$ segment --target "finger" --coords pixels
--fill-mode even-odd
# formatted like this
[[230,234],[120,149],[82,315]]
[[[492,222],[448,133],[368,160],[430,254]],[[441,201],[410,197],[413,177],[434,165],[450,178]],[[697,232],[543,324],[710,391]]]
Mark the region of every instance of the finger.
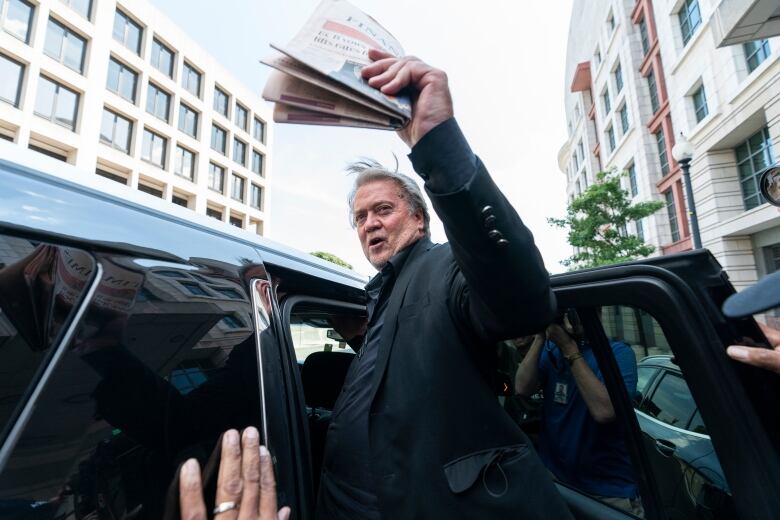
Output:
[[727,353],[732,359],[761,368],[770,370],[780,374],[780,349],[772,350],[762,348],[758,348],[739,346],[728,346]]
[[[227,502],[239,502],[242,490],[241,471],[241,450],[238,432],[232,429],[225,432],[222,443],[221,456],[218,478],[216,500],[215,506]],[[229,520],[236,519],[238,515],[238,510],[232,509],[219,515],[219,520]]]
[[266,447],[261,445],[259,449],[260,459],[260,502],[259,511],[261,520],[270,520],[277,517],[277,505],[276,486],[272,463],[270,454]]
[[771,343],[772,347],[776,347],[780,346],[780,331],[768,325],[758,322],[759,326],[767,340]]
[[286,506],[279,510],[278,516],[278,520],[289,520],[291,512],[291,509],[287,506]]
[[259,507],[260,485],[260,465],[259,442],[259,434],[257,429],[253,427],[249,427],[244,430],[242,437],[242,459],[241,463],[242,467],[243,489],[239,513],[239,519],[244,520],[255,519]]
[[394,95],[409,85],[415,85],[418,90],[422,90],[420,83],[423,78],[426,74],[432,73],[435,69],[421,61],[412,60],[406,62],[404,67],[396,74],[393,80],[384,85],[381,89],[382,92],[389,95]]
[[375,48],[371,48],[369,51],[368,56],[372,61],[376,61],[387,58],[395,57],[394,55],[384,50]]
[[202,487],[199,463],[194,459],[190,459],[185,462],[181,469],[179,477],[179,497],[181,518],[189,520],[206,520],[206,510],[202,492]]
[[393,58],[386,58],[368,65],[367,65],[361,69],[361,75],[365,78],[369,78],[377,75],[382,73],[394,64],[399,62],[400,60],[396,58],[392,57]]
[[380,74],[372,76],[368,80],[369,85],[375,88],[380,88],[394,79],[400,70],[404,67],[406,63],[402,61],[397,61],[390,65],[385,71]]

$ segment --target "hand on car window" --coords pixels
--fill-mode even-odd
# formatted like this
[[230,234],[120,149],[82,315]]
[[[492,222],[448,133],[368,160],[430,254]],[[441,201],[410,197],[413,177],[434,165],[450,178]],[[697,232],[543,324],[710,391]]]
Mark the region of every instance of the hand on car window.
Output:
[[771,370],[780,375],[780,330],[759,323],[760,328],[774,350],[757,347],[750,347],[738,345],[729,346],[726,353],[734,360],[761,368]]
[[[275,479],[270,454],[267,449],[259,444],[259,435],[256,428],[248,427],[240,438],[237,430],[228,430],[223,436],[215,505],[213,516],[219,520],[287,520],[290,515],[290,507],[285,507],[277,511]],[[179,495],[181,516],[181,520],[206,520],[207,514],[204,499],[199,465],[195,459],[189,459],[182,467],[179,482]]]

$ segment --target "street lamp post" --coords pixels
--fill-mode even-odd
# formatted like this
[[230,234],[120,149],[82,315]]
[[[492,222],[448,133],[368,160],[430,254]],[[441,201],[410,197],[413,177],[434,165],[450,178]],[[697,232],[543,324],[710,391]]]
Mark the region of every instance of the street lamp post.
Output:
[[694,249],[698,249],[702,247],[695,204],[689,170],[694,150],[692,145],[681,132],[680,136],[672,150],[672,154],[674,158],[680,165],[682,169],[685,188],[688,201],[688,211],[690,219],[691,231]]

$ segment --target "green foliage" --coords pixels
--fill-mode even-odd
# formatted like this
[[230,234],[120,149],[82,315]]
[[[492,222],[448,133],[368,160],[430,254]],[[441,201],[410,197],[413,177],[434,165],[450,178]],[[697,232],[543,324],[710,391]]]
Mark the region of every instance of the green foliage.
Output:
[[337,256],[331,253],[320,251],[315,251],[310,253],[312,255],[340,266],[344,267],[348,269],[353,269],[352,265],[343,260]]
[[627,173],[601,172],[597,174],[597,181],[569,203],[565,219],[548,218],[548,223],[555,227],[569,229],[568,242],[579,251],[560,263],[573,270],[628,261],[647,256],[654,251],[654,246],[645,243],[636,236],[627,234],[627,224],[632,221],[637,221],[658,211],[664,204],[660,201],[648,201],[632,204],[628,192],[620,187],[620,179]]

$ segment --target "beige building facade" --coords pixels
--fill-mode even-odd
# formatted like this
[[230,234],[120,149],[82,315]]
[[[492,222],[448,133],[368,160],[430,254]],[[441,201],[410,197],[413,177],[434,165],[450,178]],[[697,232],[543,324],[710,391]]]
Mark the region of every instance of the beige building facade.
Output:
[[628,171],[624,186],[636,200],[662,200],[667,207],[627,229],[655,246],[657,255],[691,250],[690,225],[682,173],[671,152],[682,132],[695,149],[690,171],[702,242],[720,261],[737,287],[744,287],[763,275],[780,269],[780,212],[764,202],[758,190],[757,173],[777,160],[780,147],[780,39],[772,35],[772,11],[764,0],[742,1],[742,15],[734,12],[734,3],[718,0],[577,0],[574,4],[569,36],[564,96],[570,136],[558,154],[560,168],[567,176],[567,197],[571,198],[592,182],[595,171],[615,169]]
[[258,95],[236,79],[180,29],[146,1],[84,0],[0,0],[0,137],[129,187],[261,235],[268,233],[268,187],[272,130],[270,110]]

